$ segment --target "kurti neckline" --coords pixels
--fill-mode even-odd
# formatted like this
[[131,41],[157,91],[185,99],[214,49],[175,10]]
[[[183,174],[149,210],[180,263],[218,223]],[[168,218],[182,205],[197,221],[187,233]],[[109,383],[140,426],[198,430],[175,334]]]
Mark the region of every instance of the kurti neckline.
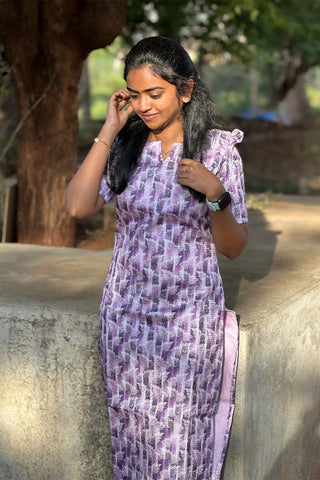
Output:
[[161,146],[162,146],[162,140],[154,141],[147,140],[146,145],[147,146],[151,147],[155,146],[159,154],[159,156],[162,162],[166,162],[172,159],[172,156],[176,153],[177,149],[182,147],[184,143],[180,142],[174,142],[172,146],[172,148],[169,154],[166,158],[163,158],[162,154],[162,150]]

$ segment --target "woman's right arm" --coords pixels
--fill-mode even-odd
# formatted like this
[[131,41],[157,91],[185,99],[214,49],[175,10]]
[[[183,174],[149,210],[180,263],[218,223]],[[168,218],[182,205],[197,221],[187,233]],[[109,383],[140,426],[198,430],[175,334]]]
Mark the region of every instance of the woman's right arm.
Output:
[[126,110],[123,109],[129,104],[129,93],[125,90],[117,90],[111,97],[108,106],[106,120],[98,136],[101,141],[94,142],[88,154],[69,184],[66,193],[66,206],[69,213],[76,218],[84,218],[96,214],[104,205],[105,201],[99,194],[100,185],[103,173],[110,154],[111,147],[116,137],[127,121],[132,111],[130,104]]

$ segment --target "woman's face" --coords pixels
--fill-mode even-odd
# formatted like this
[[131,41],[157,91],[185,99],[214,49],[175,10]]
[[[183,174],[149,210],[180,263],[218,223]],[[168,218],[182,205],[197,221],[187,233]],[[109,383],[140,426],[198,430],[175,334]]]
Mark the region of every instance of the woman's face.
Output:
[[181,119],[181,113],[184,101],[187,97],[177,95],[176,87],[153,73],[149,66],[130,70],[127,76],[127,89],[130,95],[130,102],[135,112],[145,123],[150,129],[156,133],[160,133],[168,127],[175,127],[182,128]]

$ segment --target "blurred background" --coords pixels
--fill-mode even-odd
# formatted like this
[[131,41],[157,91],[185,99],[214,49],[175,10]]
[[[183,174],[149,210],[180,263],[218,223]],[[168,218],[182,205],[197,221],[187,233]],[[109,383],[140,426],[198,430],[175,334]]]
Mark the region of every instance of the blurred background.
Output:
[[[73,246],[77,245],[99,225],[78,223],[74,226],[63,209],[65,186],[86,154],[104,119],[109,98],[114,90],[126,86],[122,77],[124,57],[132,45],[144,37],[159,34],[176,39],[188,50],[204,82],[212,93],[217,109],[227,120],[231,128],[239,128],[245,132],[245,140],[238,148],[243,158],[249,206],[256,207],[276,193],[319,196],[320,192],[320,141],[319,137],[320,105],[320,0],[269,0],[224,1],[194,0],[114,1],[52,2],[36,1],[1,2],[0,10],[0,129],[1,207],[0,226],[2,232],[6,214],[6,229],[11,229],[6,238],[26,243]],[[18,32],[17,27],[20,16],[22,28]],[[9,189],[14,200],[8,201]],[[12,192],[17,183],[16,195]],[[108,229],[111,224],[105,219]]]

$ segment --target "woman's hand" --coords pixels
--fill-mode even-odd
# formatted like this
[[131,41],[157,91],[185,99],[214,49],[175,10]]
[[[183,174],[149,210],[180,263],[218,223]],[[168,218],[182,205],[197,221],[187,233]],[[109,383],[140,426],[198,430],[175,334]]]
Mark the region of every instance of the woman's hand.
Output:
[[183,158],[180,162],[178,168],[178,183],[190,187],[199,192],[204,194],[209,200],[214,201],[218,199],[225,191],[224,187],[220,180],[203,165],[199,162],[188,158]]
[[[238,224],[233,215],[229,206],[225,210],[215,212],[209,211],[210,215],[210,222],[212,235],[214,243],[218,251],[230,259],[236,258],[240,254],[247,242],[247,234],[248,232],[246,224]],[[217,177],[199,162],[191,159],[183,158],[180,162],[178,168],[178,182],[182,185],[188,186],[199,192],[203,193],[209,200],[216,201],[225,191],[223,184]]]
[[116,90],[111,97],[107,109],[106,120],[98,135],[100,142],[94,142],[88,154],[68,186],[66,198],[67,209],[72,216],[76,218],[84,218],[96,214],[102,207],[104,203],[103,198],[99,196],[99,190],[102,176],[106,166],[112,145],[116,137],[127,121],[133,110],[129,100],[129,93],[125,90]]
[[105,124],[108,126],[108,130],[114,131],[114,136],[116,136],[126,123],[133,110],[130,104],[130,100],[129,93],[125,90],[118,90],[113,93],[111,97],[108,105]]

